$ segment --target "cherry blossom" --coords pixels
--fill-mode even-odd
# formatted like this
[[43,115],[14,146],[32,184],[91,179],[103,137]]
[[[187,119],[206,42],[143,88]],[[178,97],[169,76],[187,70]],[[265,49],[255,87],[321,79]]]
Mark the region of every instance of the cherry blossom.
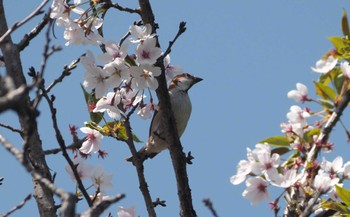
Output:
[[342,170],[343,162],[343,160],[341,156],[337,156],[332,162],[327,161],[324,157],[320,166],[323,170],[328,172],[332,174],[336,174]]
[[150,119],[152,116],[152,112],[158,109],[157,105],[156,105],[151,102],[141,108],[139,110],[137,113],[141,119],[145,119],[143,120]]
[[237,185],[243,182],[246,178],[249,173],[251,173],[252,169],[251,170],[252,162],[250,161],[244,160],[240,160],[237,166],[237,174],[235,175],[230,178],[230,182],[234,185]]
[[295,184],[300,178],[301,174],[298,175],[296,169],[289,169],[284,172],[284,174],[275,174],[274,176],[270,175],[269,177],[271,180],[271,184],[278,187],[284,188],[288,188]]
[[345,62],[340,63],[340,67],[344,76],[347,78],[350,78],[350,69],[349,62],[347,61],[343,61]]
[[320,193],[318,194],[322,194],[326,193],[334,187],[334,185],[338,183],[339,182],[339,178],[333,178],[333,179],[329,176],[330,175],[326,173],[322,170],[319,170],[318,174],[315,176],[313,186],[314,184],[315,189]]
[[86,55],[82,57],[81,58],[81,62],[86,70],[87,71],[84,77],[83,86],[87,88],[95,89],[95,94],[96,98],[101,98],[110,86],[106,79],[109,74],[101,68],[97,66],[96,65],[94,56],[91,51],[87,51]]
[[117,211],[118,217],[136,217],[136,208],[133,206],[129,207],[131,208],[126,208],[121,206],[119,207],[118,208],[118,213]]
[[103,135],[99,132],[97,130],[91,129],[87,127],[81,127],[80,129],[83,133],[87,134],[87,136],[86,140],[82,143],[82,147],[79,149],[82,153],[87,154],[92,153],[90,152],[95,152],[95,153],[100,150],[100,141],[103,137]]
[[247,187],[242,194],[242,196],[251,201],[252,204],[255,205],[263,201],[264,200],[268,200],[269,196],[269,193],[267,188],[268,184],[263,178],[259,177],[254,177],[247,179],[246,184]]
[[119,47],[116,42],[112,41],[110,41],[105,44],[106,53],[103,54],[99,56],[99,60],[103,63],[108,63],[118,58],[122,60],[127,56],[127,54],[128,44],[123,44],[123,45]]
[[116,58],[111,62],[105,65],[103,69],[108,77],[106,78],[106,82],[108,83],[110,87],[119,87],[121,83],[122,83],[129,79],[130,77],[129,69],[125,64],[125,63],[122,59],[118,58]]
[[339,60],[335,58],[331,55],[326,59],[321,59],[317,61],[315,67],[311,67],[311,68],[314,72],[323,73],[327,73],[333,69],[336,65],[338,61]]
[[150,88],[152,90],[156,90],[158,87],[158,82],[156,78],[155,77],[160,75],[161,71],[159,67],[155,67],[148,64],[144,64],[144,65],[137,66],[133,66],[130,68],[130,72],[133,78],[132,80],[131,87],[134,89],[138,90],[146,88]]
[[156,38],[148,38],[138,45],[136,49],[137,51],[136,61],[140,64],[148,64],[152,65],[152,64],[156,63],[157,59],[160,57],[162,52],[160,48],[158,47],[156,47]]
[[121,113],[122,114],[125,116],[125,114],[116,106],[118,106],[121,100],[121,97],[119,92],[115,93],[116,92],[109,92],[106,97],[102,97],[96,104],[96,106],[93,112],[103,112],[107,111],[108,116],[114,119],[118,119]]
[[308,91],[307,87],[303,84],[301,83],[297,83],[296,86],[296,90],[292,90],[288,92],[288,98],[290,98],[297,102],[304,102],[308,100]]
[[[74,165],[78,165],[76,167],[76,169],[81,180],[90,178],[93,172],[93,166],[86,164],[84,160],[80,158],[75,158],[73,161]],[[66,171],[70,176],[72,180],[76,181],[76,179],[73,172],[72,167],[71,169],[70,165],[66,165],[65,169]]]
[[346,179],[350,179],[350,161],[349,161],[345,163],[344,166],[341,171],[344,178]]
[[166,72],[166,77],[167,81],[170,81],[177,75],[184,73],[183,68],[182,70],[181,66],[174,65],[170,65],[170,55],[168,54],[164,59],[164,64]]
[[307,125],[306,119],[310,117],[311,116],[309,112],[300,108],[300,107],[295,105],[290,107],[290,111],[291,112],[287,113],[287,117],[290,122],[290,123],[295,124],[301,124],[302,126],[303,127]]
[[101,166],[97,166],[94,171],[91,177],[93,184],[94,185],[96,189],[98,189],[103,193],[107,190],[113,188],[112,180],[113,174],[106,173],[102,167]]
[[152,28],[150,24],[147,24],[143,26],[145,27],[141,27],[137,25],[134,25],[129,27],[129,31],[134,38],[132,38],[129,40],[133,43],[137,43],[144,40],[148,38],[151,38],[155,36],[155,34],[152,34]]

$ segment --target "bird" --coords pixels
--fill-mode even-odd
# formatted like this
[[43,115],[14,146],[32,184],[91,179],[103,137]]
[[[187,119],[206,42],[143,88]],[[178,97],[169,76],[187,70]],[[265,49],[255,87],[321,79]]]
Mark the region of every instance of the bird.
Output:
[[[181,137],[185,130],[192,111],[192,106],[191,101],[189,97],[188,90],[195,84],[203,80],[203,79],[187,73],[183,73],[178,75],[173,78],[169,86],[168,91],[175,120],[179,137]],[[149,158],[153,158],[159,153],[169,147],[163,135],[162,129],[163,129],[161,122],[161,111],[156,110],[153,116],[150,127],[149,132],[149,137],[147,143],[137,153],[138,155],[143,161]],[[132,156],[126,159],[127,161],[132,162],[133,158]]]

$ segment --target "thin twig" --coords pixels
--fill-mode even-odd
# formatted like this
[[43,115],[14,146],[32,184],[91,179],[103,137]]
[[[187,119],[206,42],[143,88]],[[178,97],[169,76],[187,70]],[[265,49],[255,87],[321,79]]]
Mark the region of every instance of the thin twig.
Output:
[[77,63],[79,63],[80,59],[83,56],[81,55],[80,57],[72,61],[68,66],[66,65],[63,70],[60,76],[56,79],[46,88],[46,92],[49,93],[52,88],[59,83],[63,81],[63,79],[71,74],[71,71],[77,67]]
[[28,194],[21,202],[9,211],[6,213],[2,215],[0,215],[0,216],[5,217],[6,217],[18,210],[22,208],[26,203],[26,202],[30,200],[32,196],[31,194]]
[[111,7],[117,9],[121,11],[123,11],[131,13],[136,13],[140,15],[141,13],[140,9],[133,9],[121,6],[117,3],[113,4],[112,3]]
[[44,97],[48,103],[51,113],[51,117],[53,125],[54,130],[56,135],[56,139],[62,151],[62,153],[72,170],[78,186],[84,197],[90,207],[92,206],[92,202],[90,197],[86,190],[78,173],[76,167],[73,162],[70,158],[67,152],[65,142],[59,129],[58,126],[56,114],[56,110],[53,105],[53,100],[49,98],[43,87],[41,88]]
[[[61,198],[62,202],[61,209],[62,216],[74,216],[75,212],[75,206],[76,196],[72,194],[68,193],[67,193],[62,189],[57,188],[50,180],[44,177],[37,172],[24,160],[24,156],[23,153],[11,144],[1,135],[0,136],[0,143],[2,143],[4,147],[8,150],[25,169],[32,175],[33,179],[38,181],[47,187],[52,192]],[[65,213],[69,213],[71,215],[64,215]]]
[[49,22],[51,18],[50,17],[49,12],[45,14],[43,18],[39,23],[39,24],[32,29],[29,33],[24,35],[23,39],[19,42],[17,46],[18,46],[19,51],[21,51],[25,49],[29,44],[32,39],[34,39]]
[[12,33],[21,26],[28,22],[30,20],[34,17],[42,13],[44,13],[40,10],[48,3],[48,0],[44,0],[35,10],[24,19],[21,21],[17,22],[10,27],[6,32],[6,33],[1,36],[0,39],[0,45],[3,42],[6,37]]
[[[70,145],[66,147],[66,150],[73,150],[81,147],[82,143],[86,140],[86,137],[82,138],[84,139],[79,139],[78,142],[75,143],[75,142]],[[46,155],[57,154],[61,152],[62,152],[62,148],[60,147],[61,148],[57,148],[44,151],[45,156]]]
[[218,217],[218,216],[215,209],[214,208],[212,203],[210,199],[208,197],[207,199],[203,199],[203,202],[206,207],[211,211],[213,217]]
[[171,51],[172,46],[174,45],[176,41],[186,30],[186,22],[182,22],[184,21],[180,22],[178,31],[176,35],[172,41],[169,41],[169,43],[168,47],[162,56],[161,59],[164,59]]
[[0,122],[0,127],[1,127],[11,130],[13,132],[15,132],[20,134],[24,133],[22,131],[13,127],[12,126],[1,123]]

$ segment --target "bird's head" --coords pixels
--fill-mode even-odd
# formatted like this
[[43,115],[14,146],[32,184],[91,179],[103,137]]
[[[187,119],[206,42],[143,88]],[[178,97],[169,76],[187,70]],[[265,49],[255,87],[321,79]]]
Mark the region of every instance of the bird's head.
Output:
[[196,77],[187,73],[183,73],[183,74],[178,75],[173,78],[169,87],[169,90],[176,88],[181,89],[179,90],[185,91],[187,92],[193,85],[203,80],[202,78]]

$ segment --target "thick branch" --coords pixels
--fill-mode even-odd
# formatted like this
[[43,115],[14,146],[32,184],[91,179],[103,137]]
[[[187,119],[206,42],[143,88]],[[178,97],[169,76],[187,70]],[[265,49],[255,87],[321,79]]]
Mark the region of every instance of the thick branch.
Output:
[[[166,134],[166,141],[170,145],[169,149],[176,178],[177,182],[178,195],[180,204],[180,215],[184,217],[188,217],[197,216],[192,203],[191,188],[190,190],[189,183],[186,166],[186,156],[184,152],[181,144],[179,138],[173,113],[171,109],[171,104],[167,87],[165,76],[165,70],[162,58],[159,58],[156,65],[162,69],[162,74],[157,78],[159,85],[158,89],[156,91],[159,102],[159,110],[163,111],[158,113],[163,114],[162,121],[163,121]],[[139,0],[139,4],[141,9],[141,16],[144,24],[150,24],[153,28],[153,32],[156,32],[156,25],[154,17],[151,6],[149,0]]]
[[[25,163],[30,162],[34,170],[43,177],[48,180],[51,180],[51,176],[50,171],[46,163],[43,151],[40,137],[38,133],[36,118],[37,113],[31,106],[28,93],[26,93],[14,108],[18,115],[21,127],[23,131],[24,149],[24,156],[23,160]],[[6,35],[0,44],[6,68],[7,75],[13,80],[15,88],[26,85],[26,81],[23,73],[21,60],[19,54],[19,50],[13,43],[10,35]],[[38,207],[41,216],[56,216],[56,210],[52,191],[32,174],[34,187],[34,194]],[[4,35],[8,30],[3,4],[3,0],[0,0],[0,35]]]
[[127,138],[126,142],[128,145],[130,150],[131,150],[133,158],[133,163],[137,171],[138,178],[140,191],[142,192],[148,213],[149,217],[156,217],[156,213],[154,209],[154,207],[151,196],[148,189],[148,185],[145,178],[144,173],[143,159],[140,159],[137,154],[137,150],[136,149],[133,141],[133,137],[129,120],[128,118],[124,123],[126,128]]

